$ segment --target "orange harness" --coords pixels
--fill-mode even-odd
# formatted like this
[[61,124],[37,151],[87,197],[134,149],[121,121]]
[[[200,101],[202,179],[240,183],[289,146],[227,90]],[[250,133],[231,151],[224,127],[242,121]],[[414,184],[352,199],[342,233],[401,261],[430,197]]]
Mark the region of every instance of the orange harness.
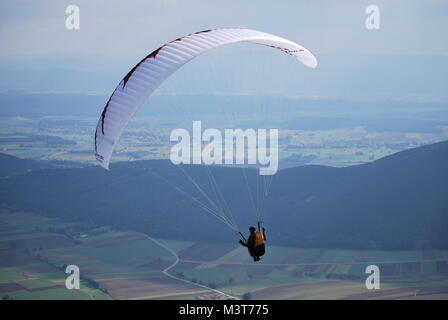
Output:
[[262,233],[263,232],[258,231],[256,232],[255,233],[255,239],[254,248],[258,247],[258,246],[263,244],[264,242],[264,237]]

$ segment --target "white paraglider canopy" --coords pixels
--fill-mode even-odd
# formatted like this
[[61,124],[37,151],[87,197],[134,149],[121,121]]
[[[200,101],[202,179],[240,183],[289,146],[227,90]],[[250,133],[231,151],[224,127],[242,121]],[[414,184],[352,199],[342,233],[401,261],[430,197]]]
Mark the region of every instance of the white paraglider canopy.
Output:
[[169,76],[183,65],[197,56],[211,49],[224,45],[239,42],[248,42],[275,48],[297,58],[301,62],[308,67],[313,68],[317,67],[317,60],[307,49],[292,41],[270,34],[254,30],[234,28],[224,28],[201,31],[179,38],[164,45],[151,53],[138,63],[120,82],[109,99],[104,108],[98,123],[95,134],[95,155],[102,167],[108,169],[113,150],[123,130],[137,110],[144,102]]

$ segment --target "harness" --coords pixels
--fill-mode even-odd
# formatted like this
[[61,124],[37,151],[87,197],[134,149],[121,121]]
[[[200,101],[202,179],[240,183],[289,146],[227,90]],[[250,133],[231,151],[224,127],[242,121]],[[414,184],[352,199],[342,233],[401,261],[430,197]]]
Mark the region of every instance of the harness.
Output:
[[[258,229],[259,230],[254,233],[255,239],[253,248],[250,249],[254,249],[264,244],[264,236],[262,232],[261,231],[261,221],[260,221],[258,222],[257,223]],[[248,242],[247,240],[241,232],[238,232],[239,234],[246,243]]]

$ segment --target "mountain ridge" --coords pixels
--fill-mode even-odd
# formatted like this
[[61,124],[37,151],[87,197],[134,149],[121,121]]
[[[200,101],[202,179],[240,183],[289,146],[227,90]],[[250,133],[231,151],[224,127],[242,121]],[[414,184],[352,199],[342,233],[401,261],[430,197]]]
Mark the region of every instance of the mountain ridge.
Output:
[[[367,164],[339,168],[309,165],[280,170],[274,178],[271,191],[266,201],[266,211],[263,219],[268,230],[270,243],[290,246],[387,249],[438,248],[448,248],[447,232],[448,228],[448,196],[446,188],[448,141],[402,151]],[[0,180],[0,206],[33,211],[38,213],[65,219],[85,219],[144,232],[160,237],[205,241],[223,241],[236,240],[223,225],[200,209],[187,197],[174,189],[173,185],[199,198],[199,193],[174,165],[167,160],[148,160],[112,164],[110,172],[97,167],[38,170]],[[256,222],[252,212],[249,190],[245,188],[241,170],[246,170],[252,191],[256,189],[255,169],[210,167],[232,211],[238,226],[246,233],[247,226]],[[184,166],[187,171],[209,192],[208,181],[201,166]]]

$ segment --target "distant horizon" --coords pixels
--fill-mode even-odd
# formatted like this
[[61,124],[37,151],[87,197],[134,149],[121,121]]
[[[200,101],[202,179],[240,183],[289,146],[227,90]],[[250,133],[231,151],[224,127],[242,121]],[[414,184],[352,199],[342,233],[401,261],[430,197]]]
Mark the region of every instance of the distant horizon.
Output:
[[97,2],[78,0],[81,22],[79,30],[66,30],[65,25],[65,9],[69,1],[45,1],[38,3],[25,0],[18,6],[15,1],[7,0],[0,3],[0,37],[2,44],[0,51],[0,90],[22,90],[36,92],[85,92],[110,94],[126,73],[145,56],[162,45],[181,36],[201,30],[230,26],[250,28],[278,35],[299,43],[311,51],[318,59],[318,66],[313,71],[305,68],[285,54],[250,44],[234,44],[213,50],[189,62],[157,90],[155,94],[209,93],[216,94],[271,94],[356,100],[380,100],[397,99],[425,101],[448,101],[448,42],[444,31],[448,22],[448,4],[442,0],[426,1],[424,6],[417,0],[399,0],[379,4],[382,19],[379,30],[369,30],[365,27],[367,0],[353,0],[328,4],[321,1],[306,2],[288,1],[281,6],[266,0],[258,1],[257,15],[247,15],[255,9],[251,3],[223,3],[218,7],[203,1],[133,1],[132,6],[117,1]]

